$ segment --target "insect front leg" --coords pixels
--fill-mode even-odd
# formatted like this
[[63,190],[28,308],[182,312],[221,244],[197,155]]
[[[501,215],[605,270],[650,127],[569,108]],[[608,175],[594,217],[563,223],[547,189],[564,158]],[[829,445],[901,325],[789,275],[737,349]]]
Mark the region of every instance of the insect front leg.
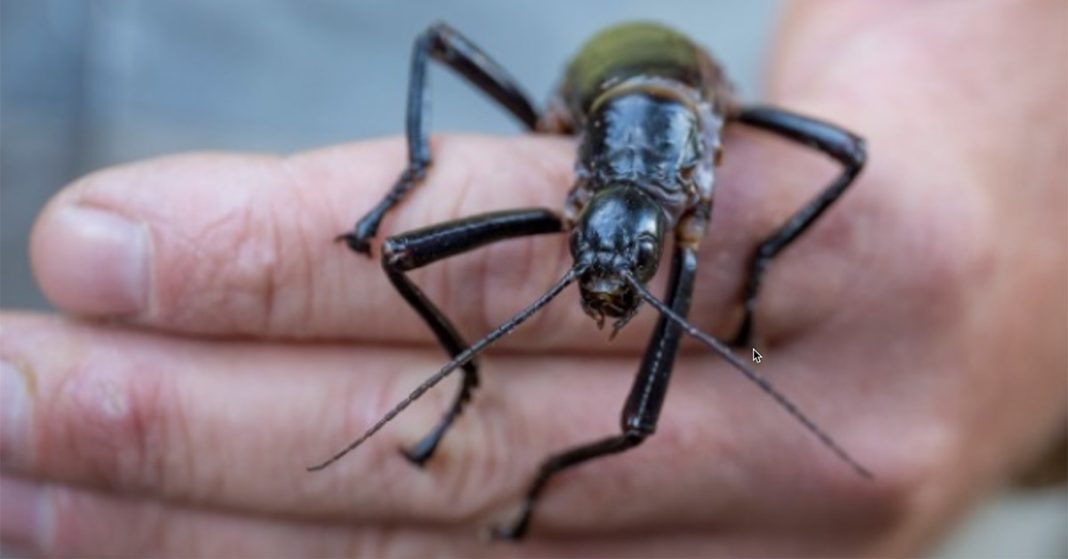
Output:
[[[542,209],[525,209],[490,213],[454,221],[387,238],[383,246],[382,265],[395,288],[431,329],[441,345],[451,357],[455,357],[468,347],[453,325],[407,276],[407,272],[445,258],[465,252],[493,242],[516,237],[558,232],[562,230],[561,220],[553,211]],[[403,453],[415,465],[422,466],[431,456],[447,430],[459,415],[479,382],[476,362],[472,360],[463,366],[463,376],[458,393],[439,424],[415,446]]]
[[[621,421],[622,434],[577,447],[551,457],[543,462],[536,477],[529,487],[519,517],[507,527],[494,530],[493,536],[498,539],[517,540],[523,538],[528,530],[534,510],[547,484],[557,473],[592,459],[622,452],[638,445],[654,432],[666,393],[679,343],[683,333],[675,323],[661,317],[648,345],[634,383],[624,406]],[[697,257],[695,248],[679,247],[675,251],[666,302],[676,313],[686,317],[689,310],[697,267]]]
[[353,230],[337,237],[346,242],[352,250],[370,256],[370,242],[376,234],[381,221],[387,212],[403,199],[406,194],[424,179],[431,164],[429,140],[429,91],[426,79],[428,60],[435,60],[452,69],[507,110],[529,129],[533,130],[540,116],[529,98],[506,71],[475,45],[455,30],[442,23],[436,23],[423,32],[415,41],[411,62],[407,103],[406,133],[408,148],[408,165],[380,202],[357,222]]
[[801,208],[758,246],[750,262],[747,280],[743,297],[744,313],[743,319],[732,341],[732,345],[741,346],[749,344],[751,339],[754,308],[763,275],[774,257],[789,245],[823,214],[826,209],[844,193],[861,171],[866,159],[866,151],[863,139],[835,125],[772,107],[751,107],[741,110],[736,121],[774,133],[822,151],[842,164],[843,171],[814,198]]

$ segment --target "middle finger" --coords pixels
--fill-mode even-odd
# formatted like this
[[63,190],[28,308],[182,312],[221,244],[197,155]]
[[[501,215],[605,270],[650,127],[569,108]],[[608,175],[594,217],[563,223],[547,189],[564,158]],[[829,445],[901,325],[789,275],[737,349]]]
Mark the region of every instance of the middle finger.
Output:
[[[617,415],[636,363],[629,359],[494,357],[492,374],[424,472],[414,469],[398,455],[399,446],[417,441],[436,422],[454,388],[439,387],[365,445],[321,473],[307,473],[303,467],[325,458],[365,429],[444,361],[436,351],[352,349],[331,346],[303,347],[165,339],[129,331],[27,317],[8,317],[1,353],[33,386],[24,437],[4,440],[4,469],[59,481],[153,495],[183,503],[301,516],[381,520],[398,519],[448,522],[497,519],[508,513],[538,464],[551,453],[618,432]],[[690,376],[683,367],[677,376],[670,412],[661,421],[661,434],[619,460],[601,460],[568,473],[539,510],[539,527],[565,531],[637,525],[700,525],[731,511],[731,522],[740,522],[761,508],[751,472],[776,465],[759,463],[767,454],[740,451],[749,438],[780,448],[817,453],[821,450],[775,420],[732,425],[730,401],[754,395],[744,383],[711,383],[707,375]],[[810,470],[797,475],[818,480],[831,495],[839,491],[846,508],[866,496],[851,483],[830,483],[825,472]]]
[[[356,339],[366,341],[427,341],[432,338],[426,326],[404,305],[378,265],[332,241],[380,196],[404,162],[401,142],[364,142],[282,158],[210,154],[165,158],[99,172],[77,182],[52,201],[36,225],[31,249],[39,281],[53,303],[67,312],[122,318],[162,329],[193,333],[305,339]],[[482,212],[533,206],[559,208],[571,181],[572,143],[560,139],[448,137],[436,143],[438,161],[425,182],[384,223],[379,237]],[[571,264],[566,240],[558,234],[506,241],[414,271],[412,277],[469,339],[486,332],[541,293]],[[813,190],[781,188],[782,181],[756,179],[748,172],[748,185],[727,178],[717,197],[713,228],[705,242],[695,315],[721,332],[734,323],[744,262],[760,234],[767,234]],[[639,350],[654,317],[643,312],[611,347],[580,310],[575,289],[570,289],[507,344],[527,348]],[[744,163],[747,141],[735,142],[725,172]],[[803,270],[780,271],[777,266],[768,282],[811,274]],[[655,290],[661,292],[670,257],[664,257]],[[773,187],[783,192],[761,201],[761,194]],[[789,313],[775,312],[771,315],[777,322]]]

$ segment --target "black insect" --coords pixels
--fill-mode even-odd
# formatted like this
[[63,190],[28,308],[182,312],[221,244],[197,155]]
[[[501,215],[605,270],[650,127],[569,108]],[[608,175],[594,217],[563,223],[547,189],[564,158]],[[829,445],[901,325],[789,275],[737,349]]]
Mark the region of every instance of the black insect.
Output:
[[[428,325],[453,359],[353,443],[310,471],[324,468],[364,442],[416,399],[456,369],[464,370],[459,392],[437,427],[405,454],[414,463],[421,466],[431,455],[479,383],[474,356],[537,312],[574,280],[579,283],[583,308],[600,325],[609,316],[616,332],[634,316],[643,300],[662,313],[623,409],[621,433],[547,458],[529,488],[520,516],[508,527],[494,531],[498,538],[519,539],[527,532],[536,502],[552,475],[590,459],[631,449],[655,431],[681,335],[687,333],[711,348],[773,398],[861,476],[871,475],[773,386],[729,350],[727,346],[686,322],[696,275],[698,245],[709,222],[723,126],[735,122],[762,129],[818,149],[843,164],[842,173],[758,246],[750,262],[743,296],[744,316],[732,345],[745,345],[750,338],[754,305],[763,274],[771,260],[806,230],[850,186],[865,162],[863,139],[834,125],[771,107],[741,107],[735,103],[729,83],[711,56],[685,36],[659,25],[639,22],[610,28],[593,37],[570,63],[564,80],[545,112],[540,114],[508,73],[457,31],[439,22],[417,37],[412,55],[407,112],[408,166],[384,198],[347,233],[340,236],[353,250],[370,256],[370,244],[384,215],[425,178],[431,163],[426,115],[426,70],[430,58],[445,64],[503,106],[531,130],[580,136],[577,178],[561,213],[539,208],[488,213],[389,237],[382,247],[382,264],[392,284]],[[408,271],[502,239],[569,231],[574,266],[541,297],[476,343],[468,345],[438,308],[405,276]],[[667,294],[662,302],[643,287],[657,272],[667,233],[675,233],[674,252]]]

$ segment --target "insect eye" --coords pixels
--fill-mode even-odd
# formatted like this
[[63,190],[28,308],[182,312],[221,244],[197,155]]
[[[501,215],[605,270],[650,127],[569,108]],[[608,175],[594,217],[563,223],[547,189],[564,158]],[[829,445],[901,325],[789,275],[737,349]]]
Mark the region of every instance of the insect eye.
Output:
[[657,256],[657,247],[655,241],[646,237],[639,241],[638,248],[637,259],[636,263],[639,270],[647,270],[655,265]]
[[570,236],[569,242],[569,246],[571,254],[576,257],[582,252],[582,241],[581,232],[579,229],[575,229]]

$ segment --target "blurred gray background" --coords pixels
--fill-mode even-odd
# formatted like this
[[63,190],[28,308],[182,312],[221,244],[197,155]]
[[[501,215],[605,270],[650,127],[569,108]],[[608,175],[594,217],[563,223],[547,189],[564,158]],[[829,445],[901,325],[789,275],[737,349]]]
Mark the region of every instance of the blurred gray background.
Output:
[[[777,0],[657,2],[544,0],[536,3],[471,0],[460,2],[185,0],[134,1],[130,0],[0,0],[0,307],[48,309],[33,280],[26,253],[28,231],[37,212],[51,195],[71,180],[94,169],[156,155],[193,150],[290,151],[401,132],[411,39],[431,22],[442,18],[467,34],[516,75],[537,101],[544,101],[567,59],[585,38],[603,26],[620,20],[652,18],[679,28],[705,44],[722,60],[744,98],[759,99],[761,68],[779,8]],[[1066,557],[1068,513],[1063,487],[1058,489],[1005,495],[980,509],[932,555],[938,557]],[[519,127],[457,79],[437,69],[432,73],[434,130],[516,133]]]

